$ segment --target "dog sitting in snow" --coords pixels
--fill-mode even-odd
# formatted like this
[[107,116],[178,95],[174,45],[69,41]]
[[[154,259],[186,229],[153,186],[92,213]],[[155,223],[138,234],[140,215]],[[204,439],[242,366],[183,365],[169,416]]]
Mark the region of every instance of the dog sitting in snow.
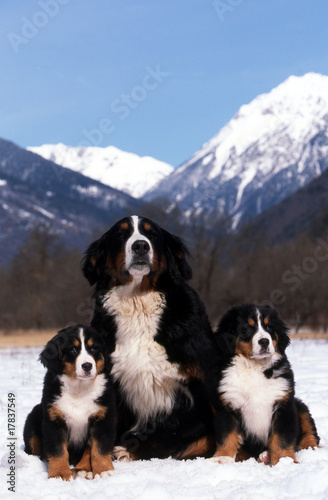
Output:
[[[103,338],[94,328],[77,325],[59,331],[56,336],[49,341],[41,353],[40,360],[47,369],[45,377],[41,404],[36,405],[28,416],[24,428],[25,451],[29,454],[39,455],[48,462],[49,478],[73,479],[74,474],[90,479],[96,476],[107,476],[113,473],[111,454],[113,449],[115,436],[115,402],[113,388],[108,374]],[[74,470],[70,469],[70,464],[76,465]]]
[[241,445],[252,456],[259,457],[261,461],[275,465],[283,457],[290,457],[296,462],[295,451],[319,445],[319,439],[314,421],[307,406],[299,399],[295,397],[295,388],[293,371],[284,351],[289,344],[288,330],[275,309],[269,306],[257,306],[250,304],[240,306],[232,307],[222,318],[216,332],[216,337],[220,350],[223,354],[223,361],[218,370],[216,389],[218,396],[215,406],[215,428],[217,447],[213,460],[222,463],[234,461]]

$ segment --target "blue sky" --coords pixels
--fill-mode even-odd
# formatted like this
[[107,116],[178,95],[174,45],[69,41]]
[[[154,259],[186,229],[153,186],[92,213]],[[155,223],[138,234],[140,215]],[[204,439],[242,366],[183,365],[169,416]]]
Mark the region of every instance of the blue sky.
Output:
[[217,132],[237,111],[240,106],[250,101],[260,93],[267,92],[293,74],[300,75],[310,71],[328,74],[328,0],[117,0],[5,0],[0,3],[1,48],[0,55],[0,137],[14,142],[22,147],[61,142],[72,146],[81,145],[113,146],[141,155],[149,155],[177,166],[187,159]]

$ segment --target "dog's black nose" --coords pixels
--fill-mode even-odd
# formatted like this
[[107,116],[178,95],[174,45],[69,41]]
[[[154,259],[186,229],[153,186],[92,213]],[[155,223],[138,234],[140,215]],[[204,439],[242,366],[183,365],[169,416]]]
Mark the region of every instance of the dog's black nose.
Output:
[[142,256],[148,253],[150,249],[150,247],[147,241],[143,240],[136,240],[132,245],[132,251],[139,256]]
[[258,342],[264,350],[265,349],[269,346],[269,339],[265,338],[261,338]]
[[92,364],[88,362],[87,362],[85,363],[84,363],[81,365],[83,370],[87,373],[91,371],[92,367]]

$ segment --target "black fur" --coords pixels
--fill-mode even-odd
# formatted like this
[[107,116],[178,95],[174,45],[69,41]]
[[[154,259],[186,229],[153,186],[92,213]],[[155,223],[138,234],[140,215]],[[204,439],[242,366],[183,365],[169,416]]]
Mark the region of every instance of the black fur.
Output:
[[[75,325],[59,331],[47,344],[40,354],[40,360],[47,369],[45,377],[41,403],[35,406],[27,418],[24,428],[25,451],[29,454],[36,454],[48,461],[63,454],[63,448],[68,450],[69,463],[75,465],[80,461],[87,447],[94,441],[101,455],[110,455],[113,449],[115,437],[115,396],[113,386],[108,374],[109,370],[104,339],[94,328],[80,325]],[[81,345],[78,346],[77,342],[81,328],[83,332],[86,350],[98,365],[96,376],[93,380],[102,375],[105,379],[103,390],[95,402],[99,405],[100,413],[94,416],[90,415],[88,420],[86,433],[78,441],[70,439],[70,429],[65,416],[60,409],[55,416],[52,411],[56,410],[56,402],[68,388],[63,385],[61,376],[66,373],[67,367],[73,366],[81,351]],[[70,478],[66,467],[66,475],[60,471],[55,477]],[[76,377],[72,371],[69,376],[76,381]],[[88,340],[92,345],[87,344]],[[86,413],[89,408],[85,408]]]
[[[143,279],[139,287],[132,291],[134,295],[145,295],[152,291],[160,292],[165,297],[165,303],[154,341],[164,347],[169,362],[177,364],[186,377],[185,384],[191,397],[186,397],[185,392],[177,390],[174,396],[174,405],[171,413],[150,418],[142,428],[134,428],[138,415],[131,409],[120,387],[119,381],[115,384],[118,406],[118,427],[117,444],[126,447],[137,458],[165,457],[172,455],[179,458],[193,441],[213,435],[212,412],[205,393],[204,380],[211,364],[216,365],[216,351],[213,334],[203,305],[198,295],[187,282],[192,276],[192,271],[188,261],[189,253],[181,239],[166,231],[149,219],[139,217],[139,233],[149,241],[155,256],[149,272]],[[116,264],[133,232],[132,218],[128,217],[119,221],[99,239],[90,245],[85,254],[82,267],[85,276],[91,285],[95,284],[95,308],[91,324],[103,335],[111,352],[115,351],[117,336],[117,326],[114,315],[108,313],[103,304],[104,295],[115,288],[127,286],[132,281],[123,258],[120,268]],[[210,446],[203,454],[211,454]]]

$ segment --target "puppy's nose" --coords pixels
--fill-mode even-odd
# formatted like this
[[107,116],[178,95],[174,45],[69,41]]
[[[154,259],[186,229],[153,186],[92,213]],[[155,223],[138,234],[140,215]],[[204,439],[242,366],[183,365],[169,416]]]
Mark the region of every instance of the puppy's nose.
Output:
[[266,349],[269,345],[269,339],[265,338],[261,338],[258,342],[263,349]]
[[84,363],[81,366],[83,370],[87,373],[91,371],[92,367],[92,364],[88,362]]
[[136,240],[132,245],[132,251],[139,256],[142,256],[148,253],[150,249],[150,247],[147,241],[143,240]]

